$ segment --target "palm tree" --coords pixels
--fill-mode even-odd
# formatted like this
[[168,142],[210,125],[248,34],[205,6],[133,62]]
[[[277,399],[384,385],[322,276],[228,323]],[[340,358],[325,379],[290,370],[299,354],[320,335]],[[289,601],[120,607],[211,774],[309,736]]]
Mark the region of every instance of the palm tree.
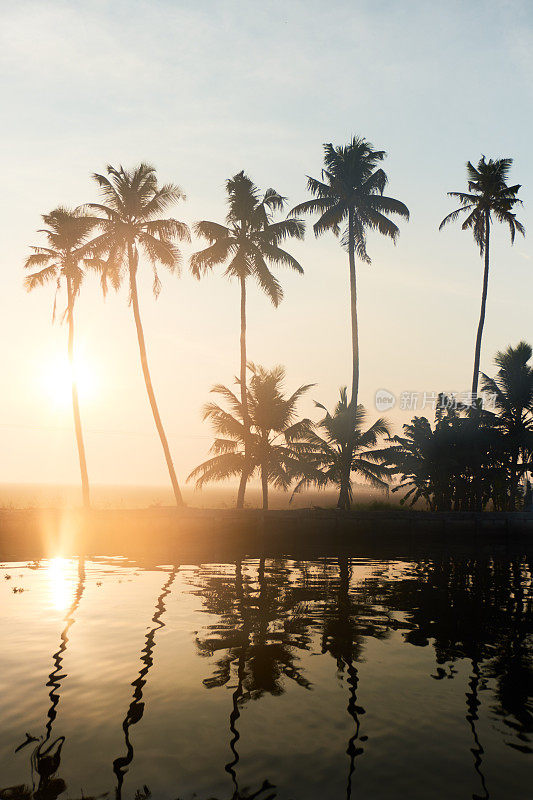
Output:
[[387,452],[388,458],[387,463],[393,472],[402,476],[400,483],[393,488],[393,492],[407,490],[400,502],[402,504],[410,500],[410,505],[414,505],[419,499],[424,499],[431,510],[449,510],[451,506],[452,486],[452,465],[448,448],[443,448],[439,440],[437,431],[432,428],[430,423],[426,417],[414,417],[410,423],[403,426],[404,436],[394,436]]
[[458,199],[461,205],[442,220],[439,231],[449,223],[455,221],[463,212],[468,214],[462,225],[463,230],[470,229],[484,259],[484,273],[480,316],[476,340],[472,386],[473,399],[477,398],[480,357],[488,287],[489,261],[490,227],[493,217],[499,222],[505,223],[509,228],[512,244],[517,230],[525,236],[525,228],[517,219],[512,209],[523,202],[516,197],[521,185],[508,186],[507,181],[513,159],[505,158],[494,160],[482,157],[475,168],[469,160],[467,164],[468,192],[448,192],[449,196]]
[[374,149],[372,144],[363,138],[354,136],[347,146],[334,146],[330,143],[324,144],[324,167],[321,181],[308,176],[308,189],[315,198],[296,205],[289,214],[317,213],[321,215],[313,227],[316,237],[329,230],[337,236],[341,235],[341,244],[348,252],[349,258],[353,368],[352,379],[352,390],[350,402],[354,416],[357,412],[359,373],[359,355],[355,258],[371,264],[366,245],[367,230],[376,230],[395,241],[399,233],[398,227],[387,217],[391,214],[397,214],[409,220],[409,211],[402,202],[382,195],[388,180],[384,169],[376,167],[386,156],[385,151]]
[[102,285],[105,294],[108,278],[115,289],[119,287],[123,278],[127,276],[137,335],[142,371],[151,408],[165,457],[177,505],[183,505],[183,501],[152,385],[138,300],[137,276],[140,249],[152,264],[154,278],[153,287],[154,296],[158,297],[161,287],[157,266],[161,264],[174,273],[179,271],[181,254],[176,244],[177,240],[190,241],[190,233],[187,225],[174,219],[160,217],[172,203],[186,198],[181,189],[173,184],[158,185],[155,168],[143,163],[131,171],[127,171],[121,166],[117,169],[111,166],[107,166],[107,176],[97,174],[93,175],[101,190],[105,204],[90,203],[86,206],[93,212],[104,214],[95,220],[103,233],[93,241],[93,251],[96,257],[105,254],[105,260],[100,262],[102,266]]
[[245,462],[248,476],[258,473],[261,479],[264,510],[268,509],[268,491],[269,483],[285,491],[304,468],[302,453],[306,448],[306,441],[311,434],[312,424],[308,418],[295,421],[297,400],[313,385],[302,385],[287,399],[282,394],[285,371],[280,365],[269,371],[253,364],[248,364],[252,375],[247,395],[248,431],[246,427],[244,406],[233,391],[222,385],[215,386],[211,391],[221,396],[229,404],[229,412],[216,403],[208,403],[204,408],[204,419],[209,419],[220,438],[216,438],[211,449],[213,456],[192,471],[186,480],[196,479],[196,486],[200,489],[206,482],[221,481],[242,474]]
[[[73,211],[60,206],[48,214],[42,215],[46,228],[38,230],[47,238],[48,247],[32,247],[33,253],[26,259],[25,268],[39,270],[25,277],[25,285],[28,291],[52,281],[56,283],[58,290],[64,282],[66,287],[67,297],[66,317],[68,322],[68,356],[70,365],[74,424],[81,474],[83,504],[85,508],[90,508],[90,496],[88,474],[82,428],[75,365],[74,342],[75,325],[74,320],[75,302],[80,290],[84,274],[84,259],[89,255],[88,241],[95,224],[92,219],[79,210]],[[56,304],[54,300],[54,318]]]
[[339,489],[338,509],[349,510],[353,498],[351,473],[357,473],[375,487],[384,489],[388,488],[389,470],[382,464],[385,460],[384,451],[375,448],[381,436],[390,436],[389,424],[381,417],[365,430],[362,429],[366,419],[366,412],[362,404],[357,407],[355,417],[348,401],[346,386],[340,389],[340,399],[332,415],[322,404],[316,405],[325,410],[327,415],[318,423],[318,428],[324,431],[323,436],[311,429],[307,439],[307,448],[302,454],[308,463],[305,473],[295,488],[293,494],[308,486],[313,485],[323,488],[332,483]]
[[403,426],[403,436],[393,436],[390,446],[383,451],[387,464],[395,474],[401,475],[401,481],[392,491],[406,490],[402,504],[409,500],[411,506],[423,498],[432,511],[480,511],[491,498],[495,507],[504,504],[507,488],[505,479],[507,458],[504,438],[498,428],[493,415],[476,404],[467,407],[459,404],[456,408],[448,408],[445,414],[441,409],[437,410],[435,427],[424,417],[414,417],[410,423]]
[[301,274],[303,270],[299,262],[279,245],[287,238],[303,239],[305,227],[301,220],[293,219],[274,221],[274,212],[284,209],[285,198],[273,189],[268,189],[263,196],[246,174],[242,171],[226,182],[228,209],[225,225],[207,221],[200,221],[193,226],[195,233],[209,242],[209,246],[191,257],[190,265],[192,273],[197,279],[217,265],[226,264],[225,276],[238,280],[240,287],[240,387],[245,433],[245,454],[237,498],[237,508],[243,508],[246,485],[251,473],[248,455],[250,447],[250,423],[247,399],[246,370],[247,364],[246,339],[246,280],[253,276],[276,308],[284,295],[281,286],[271,271],[272,266],[285,265]]
[[[523,341],[515,347],[509,346],[505,351],[497,353],[494,359],[496,365],[499,369],[496,377],[492,378],[482,373],[482,389],[494,397],[496,413],[495,425],[504,435],[510,457],[509,478],[511,510],[515,510],[517,498],[520,474],[525,474],[533,468],[533,368],[529,363],[533,354],[532,346]],[[522,455],[522,465],[518,464]]]

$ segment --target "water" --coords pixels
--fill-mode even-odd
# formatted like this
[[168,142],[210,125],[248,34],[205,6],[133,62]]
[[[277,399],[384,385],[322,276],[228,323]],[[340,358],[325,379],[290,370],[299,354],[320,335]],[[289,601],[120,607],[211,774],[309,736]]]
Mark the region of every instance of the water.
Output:
[[532,562],[527,555],[489,557],[452,555],[413,561],[362,559],[343,552],[330,558],[238,558],[228,563],[189,563],[145,566],[124,558],[71,558],[1,564],[0,572],[2,646],[0,665],[0,797],[43,798],[95,796],[105,792],[125,798],[145,797],[147,786],[153,798],[287,798],[351,798],[437,800],[492,798],[526,800],[532,796],[533,738],[533,659]]

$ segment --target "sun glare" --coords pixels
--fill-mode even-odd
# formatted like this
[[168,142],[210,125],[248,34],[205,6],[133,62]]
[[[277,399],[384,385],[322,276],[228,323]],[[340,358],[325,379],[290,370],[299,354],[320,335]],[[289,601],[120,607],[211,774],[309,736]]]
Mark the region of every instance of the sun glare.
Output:
[[68,563],[63,557],[57,557],[50,560],[48,568],[48,574],[52,604],[55,609],[60,610],[65,610],[69,604],[71,592],[71,588],[66,576]]
[[47,394],[52,402],[59,407],[66,407],[72,402],[72,373],[74,373],[78,389],[78,394],[81,402],[91,400],[96,393],[97,383],[95,374],[88,360],[81,354],[77,356],[72,370],[67,356],[57,356],[44,370],[43,380]]

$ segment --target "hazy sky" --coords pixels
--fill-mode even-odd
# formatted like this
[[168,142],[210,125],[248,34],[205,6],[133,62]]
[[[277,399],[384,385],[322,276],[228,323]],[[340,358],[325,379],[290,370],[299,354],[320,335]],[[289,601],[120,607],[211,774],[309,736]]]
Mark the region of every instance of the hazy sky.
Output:
[[[529,0],[431,3],[348,0],[272,2],[124,2],[1,2],[0,50],[3,159],[1,370],[4,386],[0,400],[1,481],[78,481],[68,393],[62,405],[48,384],[66,350],[66,327],[51,322],[54,287],[24,293],[21,268],[30,244],[39,244],[40,214],[62,204],[74,206],[98,198],[89,174],[111,164],[154,163],[162,180],[180,183],[188,198],[173,214],[189,224],[200,218],[223,220],[225,179],[243,168],[263,188],[274,186],[294,204],[306,198],[306,174],[320,175],[323,142],[343,143],[356,132],[388,152],[389,193],[409,205],[412,221],[402,224],[397,246],[369,235],[372,266],[359,265],[361,372],[360,398],[374,415],[374,392],[381,387],[395,391],[469,390],[483,267],[470,234],[451,228],[439,234],[438,223],[454,206],[446,191],[464,188],[466,159],[513,156],[512,179],[523,184],[521,217],[532,237],[533,7]],[[181,279],[164,274],[162,295],[154,301],[148,268],[141,303],[154,382],[180,480],[207,454],[211,430],[201,419],[201,408],[214,382],[230,383],[238,368],[238,289],[217,272],[198,283],[184,269]],[[288,390],[308,381],[318,384],[301,410],[314,415],[312,399],[333,405],[340,385],[351,382],[347,257],[332,234],[315,241],[310,228],[305,242],[289,246],[305,268],[304,277],[280,269],[286,299],[276,311],[254,286],[249,292],[249,358],[266,366],[285,364]],[[101,483],[162,483],[168,479],[140,373],[134,326],[125,291],[102,302],[97,282],[89,278],[78,304],[78,342],[95,386],[82,407],[91,479]],[[491,277],[481,368],[490,371],[493,352],[523,338],[532,340],[533,262],[528,237],[511,248],[506,231],[494,230]],[[409,414],[391,413],[398,431]],[[197,243],[182,248],[187,259]]]

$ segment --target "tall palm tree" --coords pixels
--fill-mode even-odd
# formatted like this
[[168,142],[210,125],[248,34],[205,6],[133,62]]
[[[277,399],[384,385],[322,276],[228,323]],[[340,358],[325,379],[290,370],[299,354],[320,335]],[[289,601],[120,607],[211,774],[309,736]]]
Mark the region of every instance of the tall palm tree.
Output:
[[348,401],[346,386],[340,389],[340,399],[333,414],[329,413],[322,404],[316,405],[325,410],[327,415],[318,423],[318,428],[325,432],[322,436],[312,428],[307,437],[307,446],[302,455],[305,460],[306,468],[302,477],[296,486],[293,494],[312,484],[324,489],[328,484],[334,484],[339,490],[338,509],[349,510],[352,499],[352,485],[351,474],[355,472],[377,488],[388,489],[389,470],[383,464],[385,457],[383,449],[375,449],[381,436],[390,436],[389,425],[385,419],[379,418],[368,429],[362,430],[367,414],[362,404],[357,407],[355,417]]
[[367,230],[376,230],[395,241],[399,233],[398,227],[387,217],[391,214],[397,214],[409,220],[409,211],[401,201],[382,195],[388,180],[384,169],[376,167],[386,156],[385,151],[374,149],[373,145],[363,138],[354,136],[346,146],[334,146],[330,143],[324,144],[324,167],[321,181],[308,176],[308,189],[315,198],[296,205],[289,214],[317,213],[321,216],[313,226],[316,237],[329,230],[341,238],[341,244],[348,251],[349,259],[353,369],[352,374],[352,389],[350,403],[354,416],[357,410],[359,377],[359,348],[357,315],[356,256],[365,263],[371,263],[366,244]]
[[[482,390],[494,396],[496,416],[495,424],[504,435],[510,459],[509,476],[510,498],[510,509],[515,511],[517,499],[520,474],[524,475],[533,469],[533,366],[529,363],[533,354],[532,346],[522,340],[516,347],[509,346],[505,351],[497,353],[494,359],[498,372],[494,379],[482,373]],[[522,464],[518,463],[522,455]]]
[[143,163],[131,171],[107,166],[107,175],[96,174],[92,175],[100,188],[105,204],[91,203],[86,205],[89,210],[104,215],[95,219],[102,232],[93,242],[94,256],[102,256],[102,285],[105,293],[108,278],[114,288],[118,288],[125,277],[129,281],[130,305],[133,309],[143,375],[151,409],[164,453],[177,505],[183,505],[183,500],[156,400],[150,373],[138,299],[137,275],[140,249],[151,263],[154,277],[153,288],[154,296],[158,297],[161,287],[157,266],[161,264],[173,273],[179,271],[182,256],[175,242],[181,240],[190,241],[190,233],[187,225],[174,219],[161,216],[173,202],[186,198],[179,186],[169,183],[159,187],[155,170],[152,166]]
[[195,233],[209,242],[209,246],[191,257],[190,265],[192,273],[197,279],[217,265],[226,264],[225,276],[238,280],[240,287],[240,387],[244,426],[246,434],[245,457],[241,474],[237,498],[237,508],[243,508],[247,481],[250,476],[248,453],[250,445],[250,424],[247,399],[246,370],[247,364],[246,339],[246,283],[248,278],[254,278],[276,308],[284,295],[281,286],[271,271],[272,266],[285,265],[301,274],[303,270],[299,262],[279,245],[287,238],[303,239],[305,227],[301,220],[293,219],[274,221],[274,212],[283,210],[286,199],[273,189],[268,189],[263,195],[246,174],[242,171],[226,181],[228,212],[225,225],[207,221],[200,221],[193,226]]
[[525,236],[525,228],[516,218],[513,208],[523,202],[516,197],[521,185],[508,186],[507,182],[511,166],[513,162],[513,158],[491,159],[487,160],[483,155],[475,168],[469,160],[467,164],[468,192],[448,192],[449,196],[458,199],[461,205],[442,220],[439,231],[449,223],[453,222],[463,213],[468,214],[462,225],[463,230],[471,230],[475,241],[484,257],[484,272],[480,316],[476,340],[472,386],[472,395],[476,400],[478,386],[480,357],[488,288],[490,229],[492,219],[506,224],[509,228],[512,244],[517,231]]
[[[88,244],[91,233],[95,226],[94,221],[81,211],[59,207],[48,214],[42,215],[46,228],[38,230],[44,233],[48,243],[47,247],[32,247],[32,254],[27,258],[24,266],[28,269],[37,270],[25,278],[25,287],[30,291],[49,282],[55,282],[58,290],[64,284],[66,288],[67,298],[66,316],[68,323],[68,355],[71,373],[71,387],[74,423],[81,475],[83,503],[85,508],[90,508],[90,495],[88,474],[82,428],[75,365],[75,348],[74,344],[75,324],[74,316],[75,302],[78,296],[84,275],[83,263],[89,253]],[[54,300],[54,318],[56,304]]]
[[269,483],[285,491],[304,468],[302,450],[311,432],[312,424],[309,419],[296,420],[296,405],[299,399],[312,385],[301,385],[288,399],[282,395],[282,387],[285,371],[280,365],[269,371],[253,364],[249,364],[252,375],[247,396],[248,430],[246,426],[244,406],[233,391],[222,385],[215,386],[211,391],[225,398],[231,410],[227,411],[216,403],[207,403],[204,409],[204,419],[210,419],[215,430],[222,438],[216,438],[211,449],[213,456],[192,471],[186,480],[196,479],[196,485],[199,489],[207,482],[226,480],[242,473],[246,459],[248,476],[258,473],[261,480],[264,510],[268,509],[268,493]]

